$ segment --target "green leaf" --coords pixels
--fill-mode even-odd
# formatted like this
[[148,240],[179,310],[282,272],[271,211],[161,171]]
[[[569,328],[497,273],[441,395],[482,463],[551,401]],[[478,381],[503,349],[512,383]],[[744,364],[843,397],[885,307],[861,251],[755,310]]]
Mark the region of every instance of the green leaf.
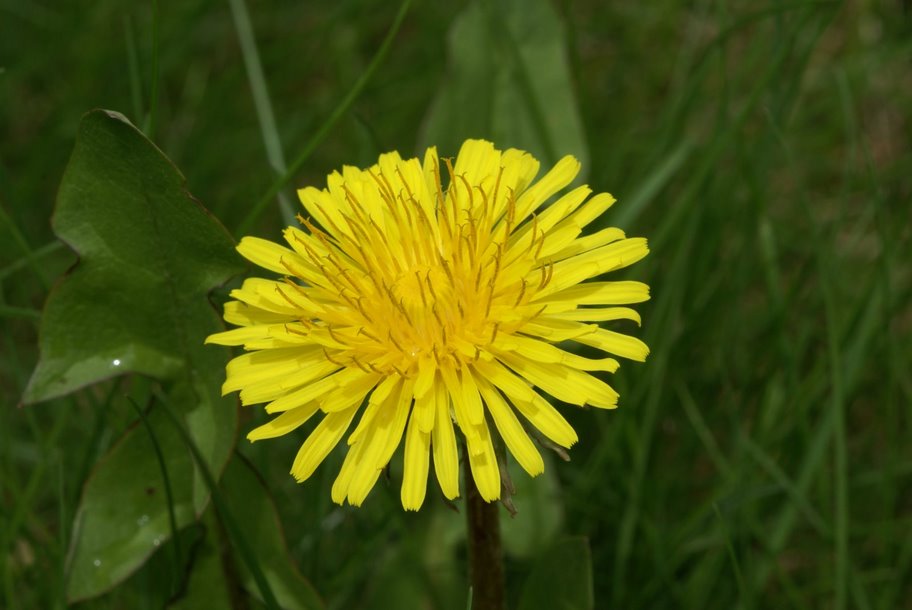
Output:
[[[67,595],[70,602],[93,597],[105,592],[128,578],[171,537],[168,503],[162,471],[156,460],[152,437],[142,425],[136,425],[128,431],[98,463],[86,484],[75,518],[67,569]],[[172,496],[172,504],[178,529],[195,521],[197,515],[193,503],[193,461],[184,443],[168,419],[159,409],[154,409],[146,419],[165,458]]]
[[[214,534],[211,527],[205,541],[197,551],[186,589],[183,595],[166,607],[170,610],[196,610],[203,608],[210,610],[235,610],[228,584],[233,581],[226,578],[219,550],[213,540]],[[214,524],[214,518],[208,521]]]
[[[324,604],[309,581],[300,574],[289,555],[279,515],[267,488],[249,463],[241,456],[229,462],[221,481],[220,488],[224,502],[234,518],[241,526],[254,554],[253,560],[261,567],[281,607],[287,610],[311,610],[324,608]],[[225,530],[210,526],[210,534],[194,567],[185,596],[175,602],[174,608],[232,608],[228,601],[239,593],[230,589],[232,584],[237,585],[239,580],[250,594],[255,595],[260,591],[246,568],[237,548],[227,557],[219,558],[219,547],[228,545],[228,540],[217,541],[214,535]]]
[[[237,424],[237,401],[220,396],[226,352],[202,345],[205,337],[222,326],[206,295],[242,269],[230,234],[185,190],[185,179],[163,153],[121,115],[98,109],[87,114],[80,123],[75,148],[60,185],[53,225],[56,234],[76,251],[81,260],[49,295],[42,317],[40,340],[41,357],[22,399],[29,403],[50,399],[117,375],[136,372],[165,382],[173,404],[179,405],[192,435],[213,472],[220,472],[233,449]],[[81,599],[102,593],[134,572],[170,534],[160,466],[148,431],[134,428],[100,461],[83,491],[69,554],[69,598]],[[182,442],[171,425],[152,412],[148,421],[164,454],[174,496],[173,505],[180,527],[200,515],[208,500],[208,490]]]
[[212,361],[222,359],[216,350],[202,348],[203,337],[220,326],[215,313],[205,300],[209,291],[242,269],[231,236],[185,189],[185,179],[176,168],[146,137],[119,114],[98,109],[87,114],[80,123],[75,148],[60,185],[53,223],[55,234],[78,253],[80,261],[49,295],[42,320],[40,343],[41,357],[25,392],[24,402],[32,403],[53,398],[107,378],[129,372],[139,373],[160,379],[181,379],[194,386],[194,372],[217,369]]
[[[104,608],[139,608],[158,609],[165,608],[170,601],[185,590],[196,558],[200,553],[205,538],[206,530],[202,523],[197,523],[181,530],[176,538],[179,542],[176,546],[174,538],[162,544],[150,559],[126,581],[108,593],[99,600]],[[95,608],[100,605],[96,601]]]
[[499,0],[495,2],[472,2],[454,22],[449,33],[448,53],[449,69],[427,116],[421,140],[423,145],[437,145],[443,155],[455,155],[463,140],[470,137],[490,138],[500,147],[516,147],[529,151],[546,164],[552,164],[565,154],[574,154],[586,168],[588,159],[587,145],[573,89],[565,46],[565,37],[561,21],[547,0]]
[[569,537],[561,540],[540,556],[528,577],[522,592],[518,610],[590,610],[594,607],[591,556],[588,540],[583,537]]
[[[236,521],[241,524],[255,556],[281,606],[289,610],[306,610],[325,607],[310,583],[298,571],[289,555],[285,538],[278,513],[268,489],[250,464],[243,459],[235,459],[230,462],[223,478],[223,496]],[[258,594],[258,588],[239,557],[236,563],[239,567],[247,590]]]

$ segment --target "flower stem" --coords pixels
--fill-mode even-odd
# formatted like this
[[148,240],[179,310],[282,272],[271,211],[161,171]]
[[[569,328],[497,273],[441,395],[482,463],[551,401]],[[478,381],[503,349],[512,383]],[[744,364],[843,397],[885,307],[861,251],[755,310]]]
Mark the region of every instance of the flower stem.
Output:
[[472,609],[477,610],[505,610],[505,582],[499,519],[500,508],[496,502],[489,503],[484,501],[478,490],[471,472],[468,456],[466,455],[464,463],[469,574],[472,590]]

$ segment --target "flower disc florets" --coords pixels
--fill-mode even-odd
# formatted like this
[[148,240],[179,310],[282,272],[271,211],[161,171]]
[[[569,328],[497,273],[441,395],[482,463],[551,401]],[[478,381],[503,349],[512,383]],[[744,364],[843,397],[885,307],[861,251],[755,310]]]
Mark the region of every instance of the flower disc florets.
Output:
[[347,442],[351,446],[333,489],[333,500],[360,505],[406,434],[402,505],[416,510],[424,500],[430,455],[444,495],[458,496],[458,458],[454,421],[465,437],[472,474],[484,499],[500,497],[501,479],[488,426],[491,421],[516,459],[532,476],[543,471],[542,458],[523,426],[532,426],[557,445],[569,448],[578,438],[572,428],[535,387],[566,403],[612,408],[618,393],[588,371],[616,371],[616,359],[586,359],[554,344],[570,340],[633,360],[644,360],[649,350],[640,340],[597,326],[596,322],[623,319],[640,321],[635,310],[616,306],[648,300],[648,286],[632,281],[585,281],[636,262],[648,252],[646,241],[610,227],[581,237],[583,230],[615,201],[584,186],[574,188],[542,210],[543,204],[571,182],[580,169],[575,158],[566,157],[534,184],[539,162],[520,150],[497,151],[489,142],[468,140],[454,163],[445,158],[442,168],[435,149],[428,149],[423,163],[386,153],[367,171],[349,167],[329,175],[327,189],[305,188],[298,192],[308,216],[299,218],[303,228],[288,227],[284,236],[291,249],[258,238],[244,237],[237,249],[251,261],[284,277],[278,280],[248,279],[225,307],[225,320],[242,327],[209,337],[209,342],[243,346],[249,352],[231,361],[223,392],[239,390],[243,404],[267,402],[266,411],[280,415],[247,435],[252,440],[284,435],[320,412],[325,415],[298,452],[291,474],[304,481],[342,438],[358,412],[361,418]]

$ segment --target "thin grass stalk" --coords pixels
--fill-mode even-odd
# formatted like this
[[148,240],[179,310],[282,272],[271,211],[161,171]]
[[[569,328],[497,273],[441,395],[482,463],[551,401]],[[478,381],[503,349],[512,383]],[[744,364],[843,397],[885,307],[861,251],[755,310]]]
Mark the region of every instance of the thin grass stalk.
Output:
[[[269,163],[279,177],[287,171],[287,166],[267,84],[259,54],[251,20],[244,0],[229,0],[233,19],[241,49],[250,88],[253,98],[261,134]],[[286,192],[280,189],[276,197],[285,224],[293,224],[295,220],[295,213]]]
[[131,397],[126,397],[139,417],[147,433],[152,444],[162,477],[168,512],[169,525],[172,543],[169,547],[172,552],[171,562],[172,566],[172,587],[180,581],[180,567],[182,562],[179,532],[174,507],[174,498],[166,461],[157,436],[143,410]]
[[225,502],[217,483],[205,459],[196,444],[175,413],[167,397],[159,391],[155,391],[154,395],[160,401],[160,407],[171,421],[188,447],[211,494],[211,500],[226,531],[231,541],[244,561],[262,597],[264,603],[269,610],[280,610],[280,606],[268,580],[253,550],[242,529]]
[[288,183],[296,172],[300,169],[338,121],[345,115],[372,77],[374,73],[385,58],[411,4],[411,0],[403,0],[388,32],[370,63],[347,94],[307,143],[303,149],[290,165],[285,173],[276,180],[245,217],[237,228],[236,235],[246,235],[274,196]]

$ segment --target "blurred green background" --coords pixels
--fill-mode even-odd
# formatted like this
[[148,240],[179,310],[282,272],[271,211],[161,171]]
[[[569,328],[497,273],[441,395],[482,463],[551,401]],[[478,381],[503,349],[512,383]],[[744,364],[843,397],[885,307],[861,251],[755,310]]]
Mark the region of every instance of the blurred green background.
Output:
[[[264,140],[295,160],[322,127],[330,127],[289,186],[322,185],[327,172],[344,164],[368,165],[384,150],[411,154],[434,142],[448,155],[464,137],[492,137],[500,147],[526,146],[546,164],[569,152],[585,159],[588,184],[620,200],[601,222],[650,239],[652,254],[626,274],[653,286],[641,334],[653,350],[646,365],[625,364],[612,380],[622,394],[619,411],[564,410],[581,435],[569,465],[551,459],[545,476],[531,481],[516,473],[518,517],[503,519],[511,607],[532,607],[521,589],[564,536],[586,536],[592,555],[594,608],[912,608],[912,256],[912,9],[906,2],[519,2],[414,2],[384,59],[337,123],[326,123],[371,63],[399,8],[387,2],[250,2],[248,22],[231,2],[131,3],[115,0],[56,3],[1,0],[0,20],[0,608],[64,608],[67,552],[75,509],[93,465],[137,419],[124,395],[145,380],[117,380],[42,404],[17,408],[37,356],[40,311],[51,287],[76,259],[51,233],[49,218],[81,115],[96,106],[121,111],[148,134],[186,175],[189,189],[233,234],[276,179]],[[335,507],[328,494],[342,457],[338,451],[302,486],[286,474],[303,433],[254,446],[238,442],[274,494],[291,556],[330,608],[465,608],[463,519],[443,503],[433,483],[420,514],[401,511],[396,466],[360,509]],[[77,608],[157,608],[180,588],[167,561],[153,561],[113,591]],[[263,128],[244,61],[256,61],[238,37],[247,25],[254,35],[277,129]],[[249,231],[276,239],[284,221],[273,199]],[[242,412],[242,433],[265,419],[255,408]],[[237,595],[234,607],[260,607],[257,600]]]

